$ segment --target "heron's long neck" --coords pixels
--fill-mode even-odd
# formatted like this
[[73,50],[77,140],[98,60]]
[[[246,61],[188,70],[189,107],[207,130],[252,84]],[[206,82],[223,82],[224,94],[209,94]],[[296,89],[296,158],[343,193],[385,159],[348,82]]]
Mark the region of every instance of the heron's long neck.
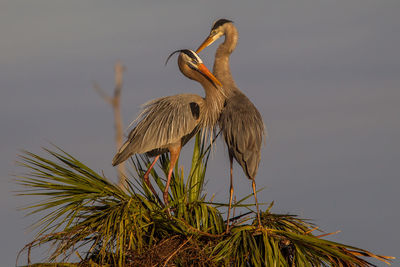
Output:
[[212,119],[216,121],[218,118],[223,107],[226,98],[225,97],[223,92],[220,87],[218,89],[214,86],[209,83],[207,84],[209,85],[204,87],[205,91],[205,101],[209,115],[213,117]]
[[219,117],[224,105],[226,98],[221,88],[216,88],[214,84],[207,80],[201,82],[202,85],[205,91],[205,106],[204,115],[202,119],[203,128],[204,127],[212,128],[216,123]]
[[223,85],[223,90],[226,96],[231,96],[235,91],[239,91],[232,76],[230,68],[230,56],[236,47],[237,42],[238,38],[238,34],[237,30],[233,24],[231,24],[225,28],[225,41],[219,45],[216,52],[213,70],[214,75],[219,79]]

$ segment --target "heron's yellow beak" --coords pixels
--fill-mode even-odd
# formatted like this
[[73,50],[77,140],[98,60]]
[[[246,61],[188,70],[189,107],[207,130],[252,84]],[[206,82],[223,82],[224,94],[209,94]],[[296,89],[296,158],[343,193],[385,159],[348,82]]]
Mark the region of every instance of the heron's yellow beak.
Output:
[[196,51],[196,53],[198,53],[208,46],[210,45],[218,39],[222,34],[210,34],[205,40],[199,47]]
[[222,85],[220,81],[213,75],[203,63],[200,63],[198,66],[198,70],[210,79],[215,84],[221,87],[222,87]]

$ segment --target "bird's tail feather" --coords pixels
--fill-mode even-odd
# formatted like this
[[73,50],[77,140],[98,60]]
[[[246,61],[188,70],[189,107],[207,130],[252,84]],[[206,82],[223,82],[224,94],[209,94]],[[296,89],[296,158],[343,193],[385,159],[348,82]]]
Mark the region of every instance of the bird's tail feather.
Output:
[[121,163],[130,157],[132,153],[131,154],[130,149],[127,148],[127,146],[129,143],[130,142],[125,142],[123,146],[122,146],[114,157],[112,161],[112,165],[115,166]]

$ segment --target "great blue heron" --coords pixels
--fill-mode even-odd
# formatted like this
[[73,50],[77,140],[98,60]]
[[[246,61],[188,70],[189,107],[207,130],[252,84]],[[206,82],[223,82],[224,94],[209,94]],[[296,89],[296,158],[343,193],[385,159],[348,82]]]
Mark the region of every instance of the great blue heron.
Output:
[[134,129],[130,132],[126,142],[124,143],[115,156],[112,162],[114,166],[119,164],[127,159],[132,155],[145,153],[149,156],[155,157],[152,163],[144,175],[145,182],[155,195],[157,195],[149,180],[149,174],[160,155],[169,151],[170,153],[170,165],[166,185],[163,194],[164,202],[170,212],[168,205],[168,190],[173,169],[179,156],[182,146],[186,144],[193,136],[203,129],[207,129],[211,132],[218,119],[220,113],[224,103],[224,98],[220,88],[221,84],[205,66],[195,52],[188,50],[179,50],[172,53],[168,59],[176,52],[180,52],[178,59],[178,65],[182,73],[188,78],[199,82],[203,87],[205,91],[205,97],[193,94],[181,94],[154,99],[144,105],[143,110],[136,120],[137,123]]
[[261,227],[261,221],[256,192],[255,176],[256,176],[261,156],[261,148],[263,139],[265,135],[265,127],[261,116],[259,112],[252,102],[239,89],[236,85],[231,75],[229,59],[237,44],[238,36],[238,32],[232,21],[225,19],[219,19],[213,25],[209,35],[196,51],[199,52],[222,36],[226,36],[224,42],[220,44],[216,51],[213,72],[219,81],[221,81],[224,94],[227,98],[223,109],[219,119],[219,125],[221,129],[228,148],[230,164],[230,195],[228,212],[227,227],[226,231],[229,232],[229,221],[233,192],[233,167],[232,169],[233,158],[240,164],[247,177],[252,180],[252,185],[257,211],[259,227]]

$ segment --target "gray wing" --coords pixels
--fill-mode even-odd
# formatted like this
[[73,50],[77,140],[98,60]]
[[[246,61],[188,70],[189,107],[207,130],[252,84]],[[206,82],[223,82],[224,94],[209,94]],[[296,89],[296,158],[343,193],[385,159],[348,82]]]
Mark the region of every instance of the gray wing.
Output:
[[136,153],[140,153],[153,152],[150,154],[165,152],[169,144],[179,142],[186,143],[188,138],[194,135],[199,121],[200,107],[203,107],[203,98],[197,95],[191,94],[181,94],[179,95],[169,96],[156,99],[144,104],[143,110],[136,120],[137,124],[133,130],[129,134],[127,140],[118,151],[113,160],[113,166],[117,165]]
[[219,119],[219,124],[230,153],[242,167],[248,178],[255,178],[261,156],[261,148],[263,139],[265,135],[265,128],[260,114],[257,109],[249,99],[245,95],[240,93],[228,99]]

